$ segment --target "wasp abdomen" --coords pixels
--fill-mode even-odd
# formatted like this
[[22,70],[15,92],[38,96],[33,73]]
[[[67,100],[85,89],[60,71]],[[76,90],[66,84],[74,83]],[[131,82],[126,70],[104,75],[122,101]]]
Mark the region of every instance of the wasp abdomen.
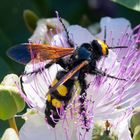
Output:
[[[63,114],[64,114],[64,110],[65,110],[72,96],[72,88],[74,83],[74,79],[69,79],[68,81],[61,85],[57,87],[55,91],[51,93],[48,92],[46,103],[46,107],[45,111],[46,119],[49,125],[53,126],[51,127],[55,127],[55,126],[60,119]],[[64,71],[59,71],[57,74],[56,78],[52,83],[50,87],[52,87],[67,73]]]

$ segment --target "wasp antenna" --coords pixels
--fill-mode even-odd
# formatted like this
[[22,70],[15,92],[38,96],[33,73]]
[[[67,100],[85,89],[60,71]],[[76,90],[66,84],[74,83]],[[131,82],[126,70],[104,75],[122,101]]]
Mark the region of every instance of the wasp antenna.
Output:
[[110,49],[115,49],[124,48],[128,48],[128,46],[116,46],[114,47],[107,47]]
[[119,80],[126,81],[127,81],[127,80],[123,78],[119,78],[105,73],[102,73],[105,75],[102,75],[113,79]]
[[106,26],[104,26],[104,43],[106,43]]
[[61,17],[59,15],[58,11],[56,11],[57,18],[58,18],[64,29],[66,33],[66,34],[69,41],[69,34],[63,22]]
[[93,72],[95,74],[108,77],[114,79],[120,80],[127,81],[127,80],[123,78],[119,78],[106,73],[107,72],[101,71],[96,68]]
[[71,41],[69,35],[69,33],[66,27],[63,22],[61,17],[59,15],[58,11],[55,11],[57,16],[57,17],[62,25],[64,29],[65,33],[66,31],[67,40],[68,44],[72,47],[74,46]]

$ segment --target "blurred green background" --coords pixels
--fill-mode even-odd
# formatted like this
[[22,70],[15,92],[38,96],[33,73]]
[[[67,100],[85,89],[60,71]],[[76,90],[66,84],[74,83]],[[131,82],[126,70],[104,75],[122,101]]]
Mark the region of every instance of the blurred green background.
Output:
[[[61,16],[62,17],[64,18],[72,24],[80,24],[83,26],[87,26],[95,22],[99,22],[101,17],[107,16],[114,17],[124,17],[128,19],[129,19],[132,24],[133,27],[138,24],[140,23],[140,12],[134,11],[120,5],[116,3],[114,3],[108,0],[72,0],[68,1],[64,0],[11,0],[13,1],[7,0],[1,0],[0,7],[0,61],[0,82],[4,76],[9,73],[15,73],[19,75],[23,70],[24,68],[25,67],[9,59],[6,55],[6,50],[10,47],[16,44],[26,42],[31,35],[31,34],[27,29],[24,22],[23,18],[23,14],[24,10],[29,9],[36,13],[40,18],[44,18],[53,17],[55,16],[55,11],[57,10]],[[2,127],[4,128],[2,124],[3,122],[0,121],[0,136],[2,133]]]

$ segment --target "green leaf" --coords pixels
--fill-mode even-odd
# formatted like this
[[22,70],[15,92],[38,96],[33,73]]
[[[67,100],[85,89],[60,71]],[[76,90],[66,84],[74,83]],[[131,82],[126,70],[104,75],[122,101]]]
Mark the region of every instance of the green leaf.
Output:
[[14,129],[10,128],[6,129],[6,130],[3,135],[1,139],[2,140],[19,140],[19,138]]
[[36,24],[39,18],[38,17],[33,11],[29,10],[24,10],[23,17],[26,25],[29,31],[32,32],[35,30],[36,26]]
[[140,0],[112,0],[112,1],[120,4],[127,7],[128,8],[135,10],[140,12]]

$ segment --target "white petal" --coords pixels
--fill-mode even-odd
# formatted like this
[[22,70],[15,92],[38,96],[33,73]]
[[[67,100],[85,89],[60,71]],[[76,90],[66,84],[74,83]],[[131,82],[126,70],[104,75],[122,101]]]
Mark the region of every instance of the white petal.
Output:
[[37,22],[37,26],[33,34],[30,38],[29,40],[32,42],[38,43],[40,43],[38,42],[43,43],[44,37],[45,39],[45,34],[47,33],[47,29],[48,30],[46,25],[47,25],[46,21],[47,23],[46,19],[42,19]]
[[[70,40],[73,44],[74,44],[75,48],[80,46],[81,44],[86,43],[90,43],[94,38],[92,34],[85,28],[82,27],[78,25],[71,25],[73,26],[69,26],[67,29],[69,34]],[[65,31],[61,33],[54,36],[51,43],[53,45],[61,46],[65,47],[69,47],[68,41]]]
[[[58,19],[59,18],[49,18],[47,19],[41,19],[37,22],[37,26],[32,36],[30,37],[29,41],[37,43],[44,43],[44,41],[46,37],[47,33],[48,30],[47,25],[51,25],[55,27],[59,27],[60,30],[64,29],[63,28],[61,24]],[[66,27],[70,26],[69,25],[69,24],[66,20],[62,19],[63,22]]]
[[87,29],[77,25],[73,25],[73,26],[68,27],[68,31],[70,36],[70,39],[74,42],[75,46],[75,47],[79,46],[84,43],[89,43],[95,38],[93,36]]
[[130,132],[128,127],[128,123],[127,120],[122,120],[124,121],[121,121],[117,127],[118,135],[118,140],[132,140]]
[[76,140],[76,132],[74,127],[69,127],[63,128],[61,124],[57,124],[55,128],[51,128],[50,125],[49,127],[45,121],[44,116],[40,114],[35,114],[37,115],[34,115],[27,120],[20,130],[19,134],[20,140],[40,140],[38,139],[44,140],[48,139],[49,140],[67,140],[67,135],[68,137],[68,139],[75,140]]
[[67,38],[65,32],[64,32],[62,33],[61,33],[54,35],[51,41],[51,45],[53,46],[64,47],[70,47],[68,43]]
[[[131,26],[129,21],[123,18],[113,18],[115,19],[108,17],[104,17],[103,19],[102,17],[100,24],[101,28],[101,32],[97,35],[97,37],[103,40],[104,40],[104,33],[105,29],[104,31],[105,27],[106,27],[106,41],[109,46],[115,46],[119,44],[120,44],[120,42],[122,43],[120,39],[122,39],[125,34],[130,34],[132,33]],[[128,39],[128,35],[127,38],[125,39]],[[113,40],[113,44],[112,42]]]
[[[109,53],[109,55],[98,62],[97,65],[98,69],[102,69],[103,71],[107,70],[107,73],[111,75],[115,75],[116,72],[117,74],[120,65],[118,65],[120,64],[116,61],[117,57],[116,53],[110,50]],[[109,70],[111,71],[108,71]]]

